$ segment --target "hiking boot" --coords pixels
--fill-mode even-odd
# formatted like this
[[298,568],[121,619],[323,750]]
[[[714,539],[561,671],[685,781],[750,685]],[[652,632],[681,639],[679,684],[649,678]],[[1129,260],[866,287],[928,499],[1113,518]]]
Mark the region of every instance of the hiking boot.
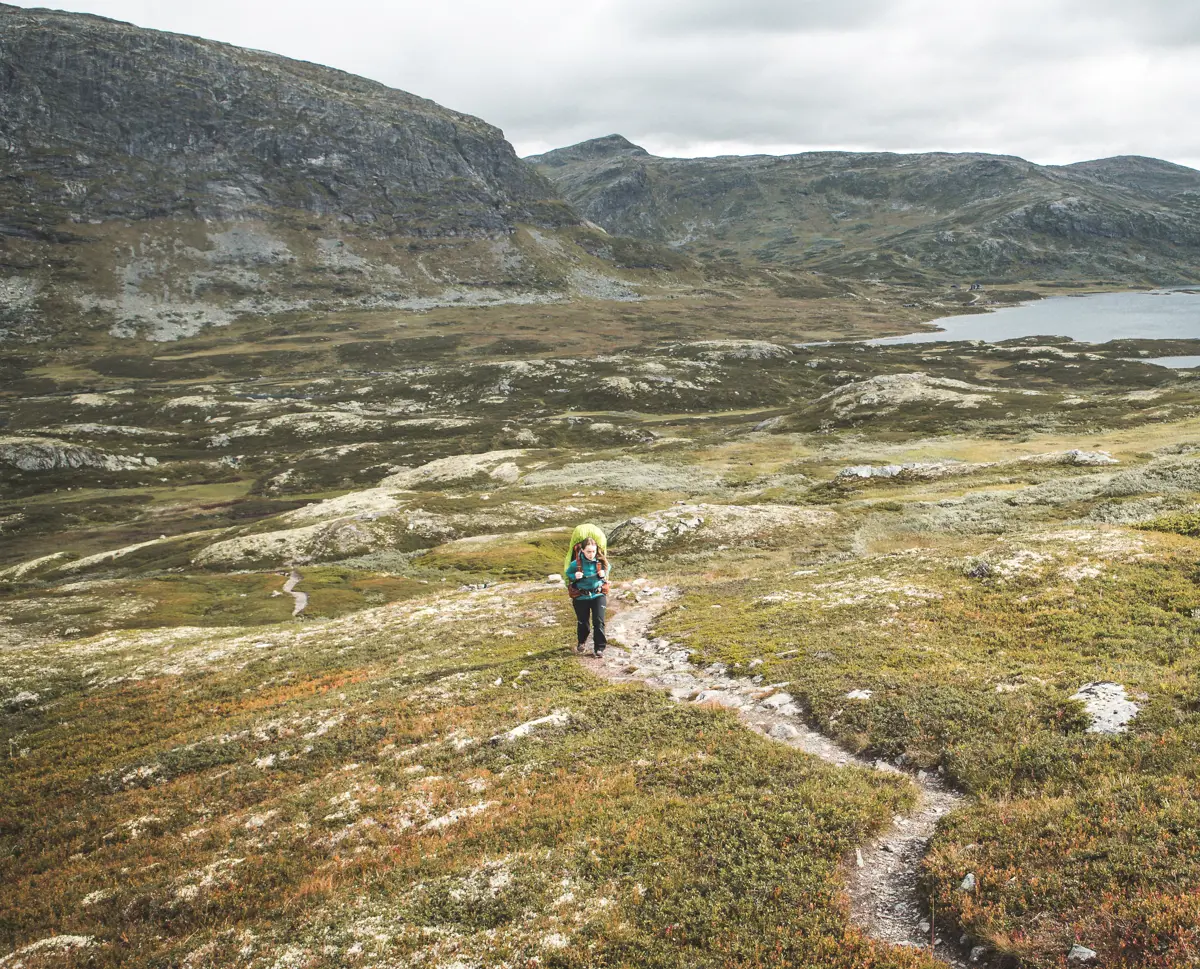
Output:
[[604,649],[595,649],[592,655],[596,658],[602,658],[604,654]]
[[579,654],[583,654],[586,649],[586,643],[579,643],[576,647],[576,652]]

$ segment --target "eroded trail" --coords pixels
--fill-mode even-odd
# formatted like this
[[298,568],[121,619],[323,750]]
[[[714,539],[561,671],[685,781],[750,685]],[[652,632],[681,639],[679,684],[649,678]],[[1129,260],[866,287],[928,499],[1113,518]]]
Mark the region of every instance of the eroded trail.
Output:
[[308,599],[307,593],[300,591],[295,591],[296,586],[302,581],[303,577],[298,571],[293,570],[284,585],[282,591],[287,594],[291,595],[294,600],[294,604],[293,617],[301,615],[307,607]]
[[[718,663],[702,671],[689,662],[689,651],[662,638],[649,638],[651,623],[677,595],[673,590],[645,587],[614,611],[607,626],[610,645],[602,660],[584,659],[589,667],[614,682],[639,682],[668,691],[677,702],[716,703],[735,711],[749,728],[839,766],[852,764],[891,773],[902,773],[888,763],[860,759],[808,726],[796,701],[781,688],[787,684],[770,684],[728,675]],[[846,872],[852,920],[874,938],[895,944],[928,948],[935,935],[934,955],[948,966],[968,966],[951,927],[931,926],[918,886],[918,870],[939,819],[965,802],[965,798],[942,785],[936,777],[923,772],[911,777],[920,790],[920,800],[911,815],[894,817],[892,825],[857,851]]]

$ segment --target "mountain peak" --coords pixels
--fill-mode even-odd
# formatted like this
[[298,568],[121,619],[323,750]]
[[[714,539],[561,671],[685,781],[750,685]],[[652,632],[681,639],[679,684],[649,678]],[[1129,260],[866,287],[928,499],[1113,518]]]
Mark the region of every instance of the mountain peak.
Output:
[[536,165],[560,166],[573,161],[604,159],[618,157],[653,157],[643,148],[633,143],[623,136],[616,133],[592,139],[539,155],[529,156],[525,160]]

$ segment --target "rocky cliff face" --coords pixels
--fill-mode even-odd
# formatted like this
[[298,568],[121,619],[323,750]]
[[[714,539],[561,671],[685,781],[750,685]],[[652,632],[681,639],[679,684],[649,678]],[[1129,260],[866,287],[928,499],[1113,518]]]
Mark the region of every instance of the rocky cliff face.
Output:
[[1040,166],[1012,156],[820,152],[796,155],[676,159],[654,157],[619,136],[610,136],[530,158],[584,216],[612,232],[650,239],[706,256],[749,259],[760,263],[917,281],[930,276],[965,276],[992,279],[1106,279],[1165,283],[1194,281],[1200,272],[1200,172],[1152,159],[1124,157],[1057,167]]
[[507,235],[518,221],[551,228],[577,221],[541,177],[520,161],[497,128],[410,94],[331,69],[194,38],[146,30],[101,18],[2,6],[0,12],[0,104],[0,138],[6,177],[22,182],[30,209],[2,214],[6,234],[37,232],[64,220],[141,219],[170,215],[222,220],[263,217],[285,207],[413,236]]
[[537,171],[519,159],[497,128],[419,97],[335,70],[191,37],[162,33],[92,16],[0,6],[0,339],[54,342],[84,332],[172,341],[213,325],[294,312],[540,301],[579,294],[630,297],[629,280],[595,254],[604,233],[585,225]]

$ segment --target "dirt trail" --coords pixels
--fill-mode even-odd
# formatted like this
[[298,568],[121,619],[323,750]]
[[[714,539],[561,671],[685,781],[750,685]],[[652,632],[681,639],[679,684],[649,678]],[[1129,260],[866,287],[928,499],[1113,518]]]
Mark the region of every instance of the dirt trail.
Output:
[[[839,766],[854,764],[894,774],[903,773],[886,762],[861,760],[806,724],[798,704],[781,688],[787,684],[770,684],[728,675],[718,663],[702,671],[689,662],[689,651],[662,638],[649,638],[652,622],[677,595],[672,589],[635,588],[634,597],[615,608],[607,626],[610,646],[601,660],[584,658],[589,667],[614,682],[639,682],[668,691],[677,702],[716,703],[734,710],[749,728]],[[873,841],[860,847],[846,873],[852,920],[874,938],[894,944],[930,948],[931,929],[922,896],[918,889],[918,870],[939,819],[966,802],[963,796],[947,789],[935,776],[922,772],[910,777],[919,788],[920,800],[911,815],[894,817],[893,824]],[[935,928],[937,939],[933,954],[946,965],[968,967],[954,930],[943,932]]]
[[301,615],[307,607],[308,599],[307,593],[295,591],[295,587],[302,581],[303,577],[298,571],[293,570],[290,574],[282,589],[283,592],[292,596],[294,600],[295,604],[292,616],[295,617]]

